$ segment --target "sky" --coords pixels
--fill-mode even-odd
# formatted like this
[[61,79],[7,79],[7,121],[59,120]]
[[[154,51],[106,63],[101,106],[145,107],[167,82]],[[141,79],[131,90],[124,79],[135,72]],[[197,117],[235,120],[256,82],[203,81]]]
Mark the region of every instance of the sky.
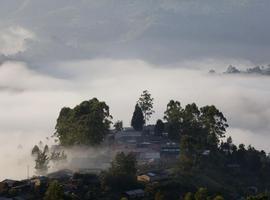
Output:
[[[228,133],[236,143],[251,144],[260,149],[264,149],[269,152],[270,109],[268,105],[270,101],[270,77],[251,75],[208,75],[208,70],[224,71],[230,63],[241,69],[252,66],[269,64],[270,40],[269,12],[270,1],[236,0],[147,0],[143,1],[121,0],[2,0],[0,4],[0,138],[0,160],[10,160],[15,165],[14,159],[23,150],[17,146],[22,143],[25,157],[31,146],[41,140],[45,140],[52,135],[60,109],[65,106],[73,107],[82,101],[96,97],[108,104],[114,121],[123,120],[125,126],[129,126],[135,104],[143,90],[148,89],[154,98],[154,113],[149,124],[162,117],[169,99],[179,100],[182,106],[194,102],[201,106],[214,104],[226,115],[230,126]],[[6,169],[11,163],[1,164],[2,169]],[[25,168],[25,162],[18,167]]]

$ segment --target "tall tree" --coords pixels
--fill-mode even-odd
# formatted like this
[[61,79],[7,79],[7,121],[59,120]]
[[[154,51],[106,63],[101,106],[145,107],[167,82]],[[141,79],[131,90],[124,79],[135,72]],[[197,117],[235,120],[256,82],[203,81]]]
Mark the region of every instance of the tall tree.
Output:
[[143,113],[139,105],[137,103],[135,107],[135,108],[131,122],[132,127],[137,131],[141,131],[142,130],[145,123],[145,119],[144,118]]
[[183,131],[186,135],[187,134],[193,135],[194,133],[195,131],[196,133],[199,128],[200,130],[199,116],[200,118],[200,111],[196,104],[194,103],[190,104],[188,104],[186,105],[184,110],[183,111]]
[[167,104],[167,108],[164,114],[165,114],[164,118],[168,123],[168,135],[170,139],[174,140],[179,141],[181,133],[181,125],[183,121],[183,110],[181,106],[180,102],[172,100]]
[[148,92],[150,91],[144,90],[138,101],[138,105],[139,105],[143,113],[145,121],[148,121],[153,113],[154,113],[153,106],[153,102],[154,98],[152,98],[150,93]]
[[103,140],[106,134],[108,133],[112,118],[109,112],[109,106],[104,102],[102,102],[95,98],[91,99],[92,100],[82,102],[81,104],[72,109],[70,108],[64,107],[61,111],[57,120],[56,131],[55,135],[59,138],[61,144],[65,146],[80,145],[96,145],[100,144]]
[[220,141],[220,138],[222,138],[225,136],[226,128],[228,127],[227,120],[224,116],[222,112],[221,112],[213,105],[211,106],[205,106],[201,108],[200,109],[201,114],[200,116],[200,120],[206,130],[207,130],[208,134],[208,138],[207,138],[209,146],[213,148],[216,148]]

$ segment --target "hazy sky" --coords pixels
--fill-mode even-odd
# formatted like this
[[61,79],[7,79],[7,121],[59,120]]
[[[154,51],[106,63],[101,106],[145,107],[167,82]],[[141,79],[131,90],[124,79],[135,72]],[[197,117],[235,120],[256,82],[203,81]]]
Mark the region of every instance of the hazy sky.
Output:
[[[137,99],[144,89],[148,89],[155,99],[155,114],[152,118],[151,123],[162,117],[167,103],[171,99],[179,100],[183,106],[188,103],[195,102],[200,106],[215,104],[227,117],[231,126],[228,132],[237,143],[243,142],[270,151],[268,144],[270,123],[270,77],[258,76],[211,76],[206,73],[211,67],[222,72],[230,63],[241,68],[248,66],[269,64],[270,40],[269,12],[270,0],[203,0],[145,0],[141,1],[125,0],[0,0],[0,7],[0,94],[0,147],[17,148],[18,144],[23,143],[29,147],[37,141],[53,134],[56,119],[62,106],[72,107],[84,100],[96,97],[109,103],[114,120],[122,120],[128,126]],[[6,152],[0,159],[12,158],[12,151]]]

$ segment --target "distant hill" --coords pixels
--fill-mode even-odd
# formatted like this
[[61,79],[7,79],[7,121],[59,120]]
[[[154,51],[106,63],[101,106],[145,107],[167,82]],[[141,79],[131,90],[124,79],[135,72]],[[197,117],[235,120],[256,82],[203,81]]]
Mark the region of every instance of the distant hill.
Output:
[[[257,66],[248,68],[245,70],[240,70],[236,67],[232,65],[229,65],[227,69],[223,74],[248,74],[265,75],[270,76],[270,64],[266,65],[268,66]],[[217,73],[212,69],[208,72],[211,74]]]

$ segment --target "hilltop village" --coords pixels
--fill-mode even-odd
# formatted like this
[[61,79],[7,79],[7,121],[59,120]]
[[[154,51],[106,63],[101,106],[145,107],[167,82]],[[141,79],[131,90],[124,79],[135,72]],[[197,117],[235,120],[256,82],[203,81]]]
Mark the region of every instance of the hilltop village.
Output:
[[[56,125],[56,131],[54,135],[57,139],[58,144],[49,148],[47,145],[36,145],[33,149],[31,155],[35,162],[36,176],[23,180],[3,180],[0,184],[0,200],[29,200],[33,199],[58,200],[66,199],[79,200],[89,199],[106,200],[180,200],[220,200],[224,199],[233,200],[263,200],[269,198],[268,190],[270,189],[270,157],[266,152],[257,150],[249,144],[248,148],[243,144],[236,146],[233,142],[231,137],[226,137],[226,130],[228,126],[226,117],[213,105],[199,108],[194,102],[183,107],[179,101],[170,100],[164,113],[164,118],[157,120],[156,125],[145,124],[153,112],[153,99],[148,91],[144,91],[136,104],[131,121],[131,127],[124,128],[122,121],[117,121],[112,125],[112,118],[107,104],[95,98],[85,101],[73,108],[64,107],[60,112]],[[63,163],[65,165],[59,165],[58,170],[52,172],[48,171],[49,165]],[[81,150],[76,155],[73,151],[72,158],[70,152],[77,148]],[[91,152],[87,150],[91,147]]]

